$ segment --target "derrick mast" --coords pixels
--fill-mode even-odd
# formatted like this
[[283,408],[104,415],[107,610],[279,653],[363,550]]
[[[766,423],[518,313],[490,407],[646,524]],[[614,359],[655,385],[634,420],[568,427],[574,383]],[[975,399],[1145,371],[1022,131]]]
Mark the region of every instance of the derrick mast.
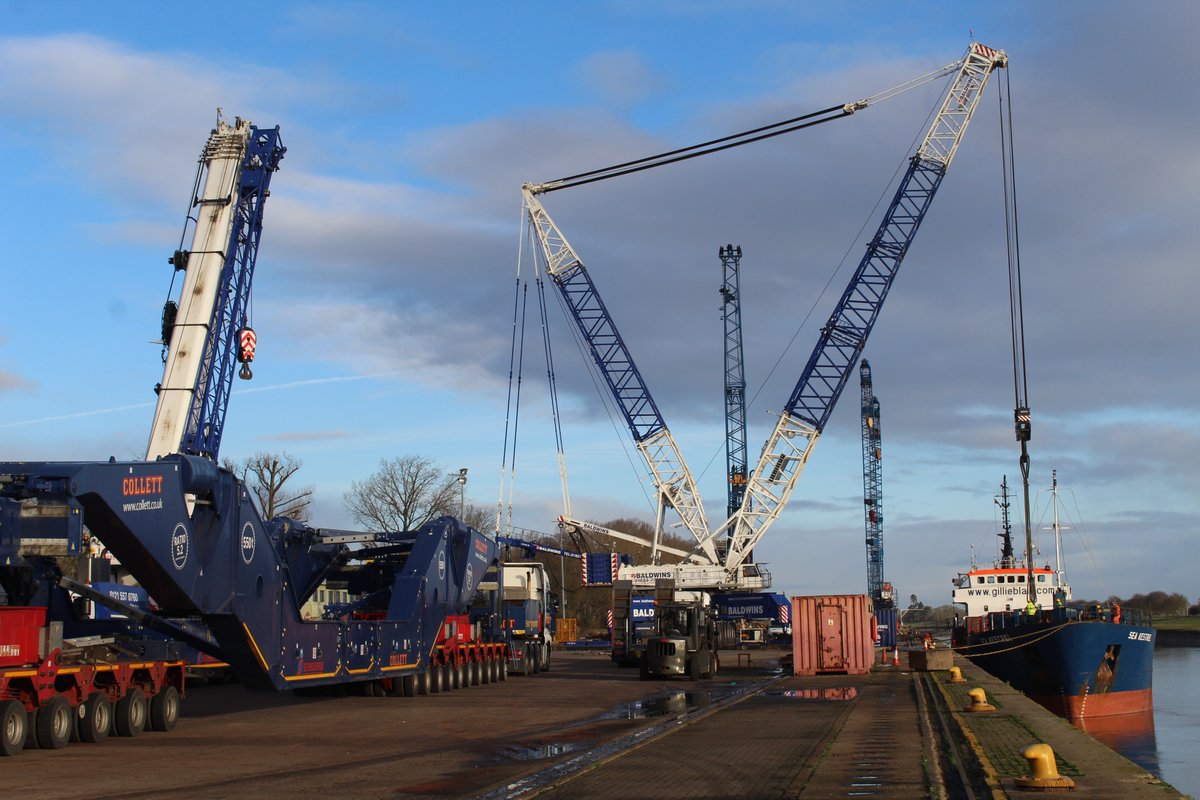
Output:
[[862,438],[867,575],[868,593],[877,609],[892,607],[892,593],[889,585],[884,582],[883,556],[882,470],[881,449],[880,404],[873,390],[872,375],[868,361],[864,358],[860,363]]
[[248,305],[270,181],[286,151],[280,142],[279,128],[261,129],[238,117],[232,124],[220,118],[201,153],[188,223],[194,226],[190,250],[177,250],[169,262],[185,275],[178,305],[169,301],[163,315],[164,375],[156,390],[158,399],[146,456],[147,461],[178,452],[217,459],[235,366],[240,361],[242,378],[250,378],[249,363],[253,358],[255,336],[248,324]]
[[730,245],[718,249],[723,268],[723,282],[720,292],[722,299],[722,316],[724,324],[724,385],[728,494],[728,515],[732,516],[740,508],[745,492],[747,469],[745,383],[740,303],[740,260],[742,253],[741,246]]

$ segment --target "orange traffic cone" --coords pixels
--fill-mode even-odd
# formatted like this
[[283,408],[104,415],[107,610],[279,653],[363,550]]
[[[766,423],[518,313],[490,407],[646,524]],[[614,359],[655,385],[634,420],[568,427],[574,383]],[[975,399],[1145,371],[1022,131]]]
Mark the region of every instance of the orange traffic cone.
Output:
[[898,655],[898,646],[894,648],[893,655],[892,666],[900,666],[900,663]]

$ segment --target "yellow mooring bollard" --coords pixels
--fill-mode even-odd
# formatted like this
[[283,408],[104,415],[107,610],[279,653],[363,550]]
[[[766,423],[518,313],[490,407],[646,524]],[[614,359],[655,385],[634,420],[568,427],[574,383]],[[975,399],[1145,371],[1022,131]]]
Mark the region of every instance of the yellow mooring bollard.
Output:
[[1015,778],[1015,783],[1019,788],[1036,790],[1073,789],[1075,785],[1071,778],[1060,775],[1057,771],[1056,762],[1052,748],[1043,742],[1027,746],[1021,753],[1028,762],[1032,775]]
[[971,704],[965,707],[963,711],[970,712],[988,712],[996,710],[995,706],[987,702],[985,691],[981,688],[976,687],[968,691],[968,695],[971,699]]
[[961,668],[952,665],[948,670],[950,675],[949,683],[965,683],[966,681],[961,672]]

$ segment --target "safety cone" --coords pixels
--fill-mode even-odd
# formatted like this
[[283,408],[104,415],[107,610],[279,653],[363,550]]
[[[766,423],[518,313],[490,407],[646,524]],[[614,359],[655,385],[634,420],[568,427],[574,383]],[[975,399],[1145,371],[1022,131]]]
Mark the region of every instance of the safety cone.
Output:
[[892,666],[900,666],[900,663],[898,653],[898,646],[896,646],[893,651]]

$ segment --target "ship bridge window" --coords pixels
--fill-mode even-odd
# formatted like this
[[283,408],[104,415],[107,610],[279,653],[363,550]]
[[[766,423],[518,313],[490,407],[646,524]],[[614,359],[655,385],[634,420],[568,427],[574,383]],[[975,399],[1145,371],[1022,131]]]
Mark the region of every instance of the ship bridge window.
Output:
[[1037,577],[1038,583],[1042,583],[1046,582],[1046,575],[1040,573]]
[[989,575],[988,577],[987,575],[987,582],[990,584],[995,582],[995,576],[993,576]]
[[1017,577],[1019,583],[1024,583],[1025,581],[1025,576],[1023,575],[1021,575]]
[[1008,576],[1007,577],[1007,583],[1011,583],[1015,582],[1015,576],[1011,575],[1010,575]]
[[985,580],[983,576],[978,576],[977,578],[977,582],[978,584],[982,584],[986,581]]

